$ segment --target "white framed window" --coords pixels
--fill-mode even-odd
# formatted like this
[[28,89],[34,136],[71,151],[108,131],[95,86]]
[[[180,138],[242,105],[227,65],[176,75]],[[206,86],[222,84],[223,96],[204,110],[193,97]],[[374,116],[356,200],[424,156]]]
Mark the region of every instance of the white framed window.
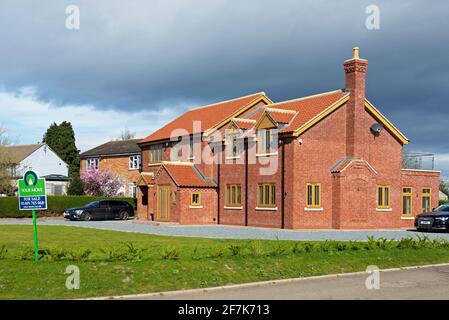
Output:
[[137,188],[135,184],[134,183],[130,183],[128,186],[128,193],[130,197],[136,198],[137,196]]
[[91,169],[98,170],[99,168],[99,158],[90,158],[86,160],[86,165],[87,169]]
[[129,157],[129,169],[132,170],[136,170],[140,168],[140,163],[141,159],[140,155],[134,155]]

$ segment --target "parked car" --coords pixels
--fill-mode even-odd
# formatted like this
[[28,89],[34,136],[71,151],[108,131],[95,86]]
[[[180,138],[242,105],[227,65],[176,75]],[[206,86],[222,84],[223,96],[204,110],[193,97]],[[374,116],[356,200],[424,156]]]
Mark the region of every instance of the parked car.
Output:
[[429,230],[442,230],[449,231],[449,204],[444,204],[436,208],[430,213],[425,213],[415,216],[415,227],[420,231]]
[[82,207],[77,208],[73,208],[67,209],[64,213],[64,218],[72,220],[81,220],[86,221],[95,220],[118,219],[126,220],[130,217],[134,216],[134,210],[132,205],[126,201],[120,200],[100,200],[91,202]]

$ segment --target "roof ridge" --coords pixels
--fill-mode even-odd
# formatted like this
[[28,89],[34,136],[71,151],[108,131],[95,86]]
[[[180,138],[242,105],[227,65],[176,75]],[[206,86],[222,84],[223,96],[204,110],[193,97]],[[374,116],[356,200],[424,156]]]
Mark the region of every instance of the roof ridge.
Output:
[[274,112],[291,114],[295,114],[298,112],[294,110],[283,109],[267,107],[265,110],[269,112]]
[[265,92],[261,91],[256,93],[250,94],[243,96],[235,98],[222,101],[220,101],[213,103],[201,106],[188,109],[188,111],[191,111],[200,109],[214,106],[220,104],[234,101],[238,100],[252,96],[259,95],[266,95]]
[[303,100],[317,97],[321,96],[339,92],[344,92],[344,89],[339,89],[331,91],[315,94],[311,95],[293,99],[277,102],[266,106],[269,107],[287,103],[299,101]]
[[191,162],[175,161],[162,161],[161,165],[170,165],[187,166],[192,166],[195,165]]
[[237,118],[233,118],[232,121],[236,121],[247,122],[256,122],[256,120],[252,119],[241,118],[235,117]]
[[12,147],[20,147],[35,146],[41,146],[47,144],[45,143],[36,143],[32,144],[18,144],[12,145],[2,146],[7,148]]

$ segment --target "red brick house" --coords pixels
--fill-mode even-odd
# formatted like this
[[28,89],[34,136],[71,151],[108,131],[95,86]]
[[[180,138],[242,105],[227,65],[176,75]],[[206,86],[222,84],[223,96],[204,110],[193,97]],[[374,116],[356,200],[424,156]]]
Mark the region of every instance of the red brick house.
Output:
[[402,168],[403,146],[410,141],[365,97],[365,83],[368,61],[358,57],[358,48],[354,48],[354,57],[344,62],[345,89],[328,92],[292,100],[274,103],[262,92],[190,110],[139,142],[142,153],[142,168],[138,182],[138,218],[145,220],[171,221],[186,224],[224,224],[296,229],[398,228],[411,226],[415,215],[437,206],[439,172],[431,170],[411,170]]
[[80,172],[87,169],[104,170],[108,170],[120,177],[123,184],[118,193],[125,196],[136,197],[136,182],[139,176],[139,172],[141,161],[141,153],[138,143],[141,139],[130,139],[128,140],[122,140],[110,141],[84,152],[80,154],[81,165],[80,166]]

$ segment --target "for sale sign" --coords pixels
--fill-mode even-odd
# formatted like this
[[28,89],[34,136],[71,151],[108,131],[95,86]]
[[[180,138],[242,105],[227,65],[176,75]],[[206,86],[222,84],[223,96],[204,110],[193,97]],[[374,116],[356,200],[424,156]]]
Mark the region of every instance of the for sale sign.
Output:
[[45,178],[39,178],[35,171],[28,171],[24,174],[23,179],[18,179],[18,188],[19,206],[19,210],[47,210],[47,201],[45,183]]

